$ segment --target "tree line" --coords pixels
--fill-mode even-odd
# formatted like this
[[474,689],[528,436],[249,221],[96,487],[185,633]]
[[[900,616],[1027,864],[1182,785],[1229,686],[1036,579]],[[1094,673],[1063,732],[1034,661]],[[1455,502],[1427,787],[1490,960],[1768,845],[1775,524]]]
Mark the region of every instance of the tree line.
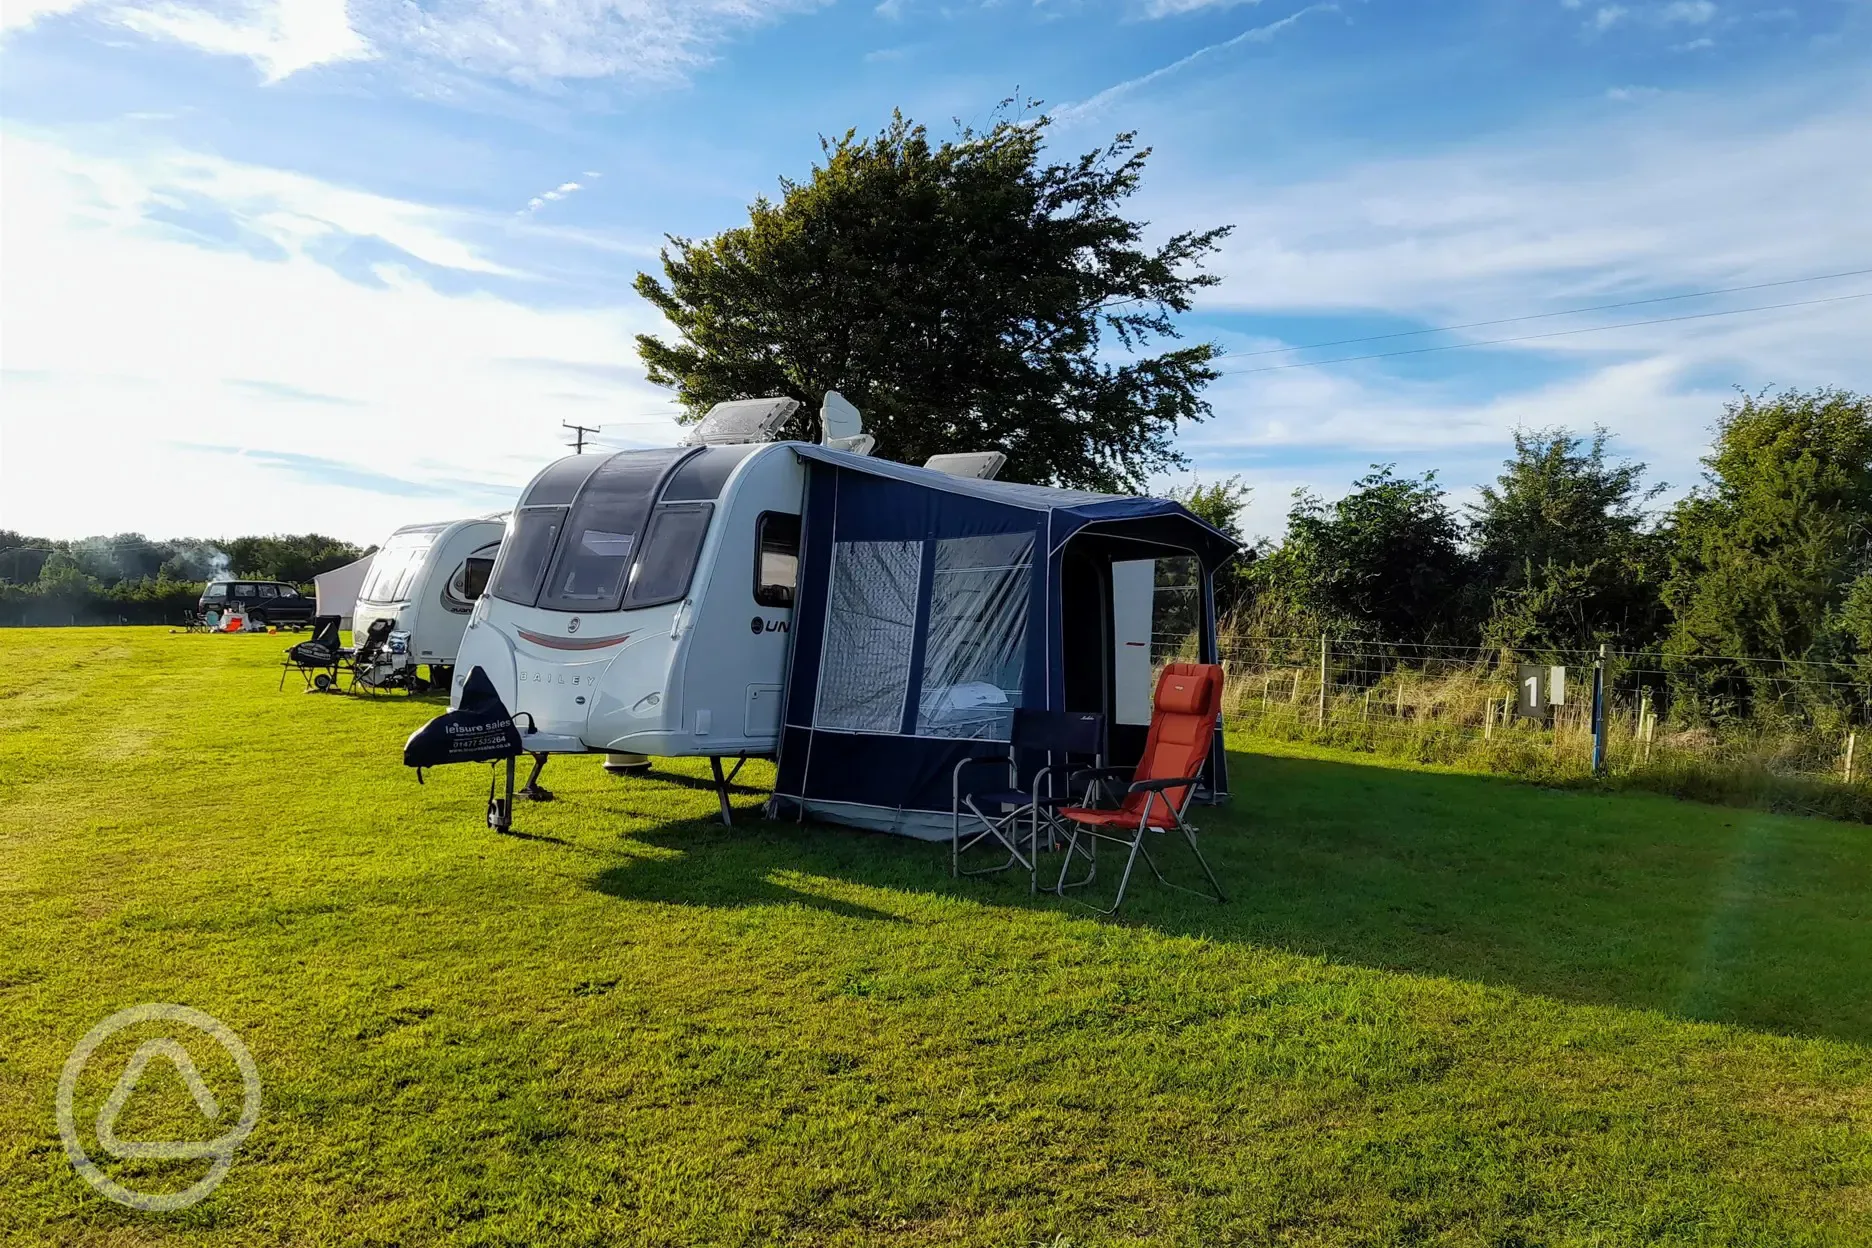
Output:
[[152,539],[134,532],[69,541],[30,536],[11,530],[0,530],[0,625],[58,625],[80,623],[172,623],[194,607],[206,583],[216,577],[232,577],[290,582],[309,592],[314,577],[374,551],[319,534],[251,536],[215,539]]
[[[1565,651],[1654,651],[1661,655],[1679,703],[1700,717],[1759,712],[1760,691],[1787,675],[1787,662],[1819,665],[1825,678],[1872,685],[1872,398],[1836,388],[1744,395],[1724,407],[1705,457],[1701,482],[1673,506],[1657,505],[1665,485],[1647,482],[1647,465],[1615,457],[1604,428],[1588,434],[1562,428],[1517,433],[1501,474],[1466,507],[1454,507],[1434,471],[1413,477],[1379,464],[1333,503],[1303,491],[1295,494],[1282,540],[1259,542],[1218,580],[1218,603],[1237,639],[1303,635],[1498,648],[1528,656]],[[1185,504],[1236,536],[1246,491],[1235,478],[1183,491]]]

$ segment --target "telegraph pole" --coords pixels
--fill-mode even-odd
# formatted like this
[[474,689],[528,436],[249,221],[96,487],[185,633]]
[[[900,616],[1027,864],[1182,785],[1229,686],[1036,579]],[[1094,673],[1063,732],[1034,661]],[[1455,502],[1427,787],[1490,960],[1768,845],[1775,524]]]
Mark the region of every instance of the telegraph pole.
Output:
[[575,436],[574,448],[576,454],[582,454],[586,435],[599,433],[599,428],[567,423],[562,421],[562,427],[574,432]]

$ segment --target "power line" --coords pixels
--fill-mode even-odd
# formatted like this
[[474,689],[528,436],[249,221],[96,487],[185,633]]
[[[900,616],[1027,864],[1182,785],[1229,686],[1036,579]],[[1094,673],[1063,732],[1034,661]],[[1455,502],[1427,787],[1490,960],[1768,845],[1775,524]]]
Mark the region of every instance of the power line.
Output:
[[1327,341],[1309,344],[1222,353],[1213,358],[1243,358],[1424,335],[1610,310],[1707,297],[1872,274],[1871,268],[1829,274],[1714,289],[1669,296],[1662,296],[1535,314],[1464,323],[1456,325]]
[[1777,304],[1660,318],[1494,339],[1441,345],[1312,361],[1307,361],[1245,369],[1217,370],[1218,375],[1240,375],[1429,353],[1607,331],[1611,330],[1819,305],[1872,297],[1872,290],[1845,295]]

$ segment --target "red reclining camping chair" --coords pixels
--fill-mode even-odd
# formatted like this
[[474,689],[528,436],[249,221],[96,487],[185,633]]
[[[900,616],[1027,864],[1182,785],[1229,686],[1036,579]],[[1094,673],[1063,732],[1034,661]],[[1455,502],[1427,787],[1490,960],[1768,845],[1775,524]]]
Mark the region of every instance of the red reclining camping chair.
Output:
[[[1220,886],[1196,842],[1195,831],[1184,818],[1213,745],[1222,698],[1223,672],[1215,665],[1180,663],[1167,665],[1159,680],[1145,749],[1120,806],[1116,810],[1070,807],[1057,812],[1070,831],[1056,893],[1091,883],[1096,871],[1096,845],[1101,839],[1130,847],[1113,905],[1100,913],[1114,914],[1122,902],[1135,861],[1141,853],[1160,883],[1224,901]],[[1144,846],[1146,835],[1166,833],[1174,829],[1186,840],[1211,885],[1212,895],[1169,882]],[[1082,880],[1067,881],[1075,854],[1088,860],[1088,872]]]

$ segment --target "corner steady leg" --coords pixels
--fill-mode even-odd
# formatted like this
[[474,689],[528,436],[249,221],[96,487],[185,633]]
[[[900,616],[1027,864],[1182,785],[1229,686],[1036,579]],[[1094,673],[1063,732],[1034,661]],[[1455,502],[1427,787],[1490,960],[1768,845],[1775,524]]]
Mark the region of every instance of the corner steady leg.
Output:
[[720,756],[711,756],[710,760],[713,778],[719,800],[722,819],[725,826],[732,826],[732,817],[728,794],[729,777],[724,776]]
[[515,796],[519,799],[537,802],[554,801],[554,794],[538,785],[537,781],[550,755],[543,753],[536,753],[532,755],[533,767],[525,783]]

